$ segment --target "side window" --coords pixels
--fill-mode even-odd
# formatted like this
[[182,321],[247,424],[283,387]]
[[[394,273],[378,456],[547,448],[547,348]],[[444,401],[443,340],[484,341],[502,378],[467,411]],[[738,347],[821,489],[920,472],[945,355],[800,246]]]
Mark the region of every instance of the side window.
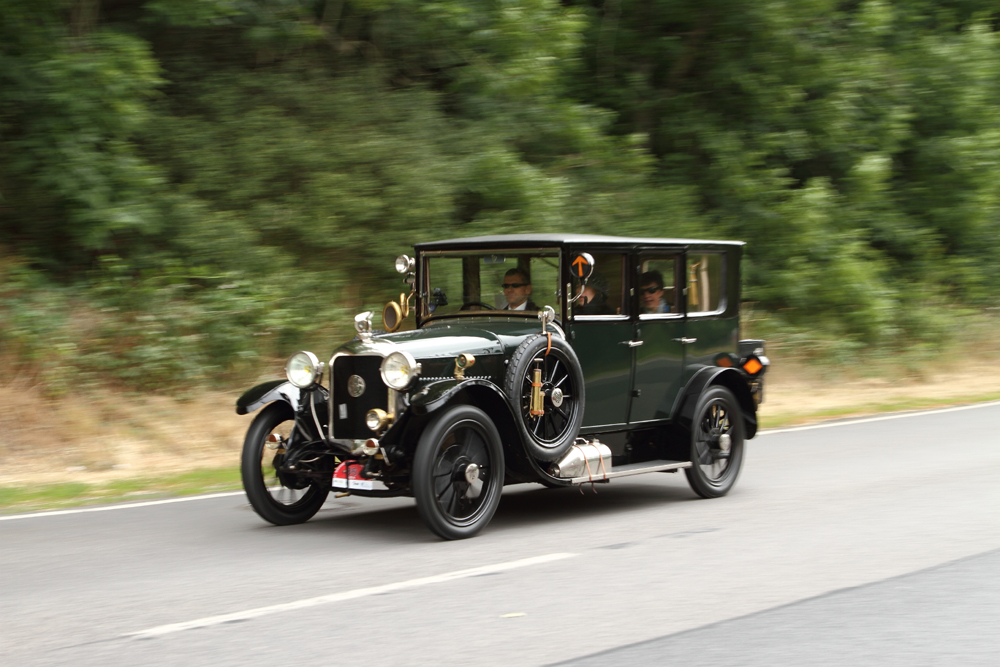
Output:
[[637,287],[639,297],[638,301],[641,314],[668,314],[680,312],[677,304],[678,291],[676,287],[676,274],[677,260],[676,256],[648,256],[641,259],[640,268],[640,274]]
[[[596,265],[581,298],[573,306],[573,311],[576,316],[599,315],[620,315],[626,312],[625,308],[623,271],[625,266],[625,255],[618,253],[592,253]],[[574,278],[572,288],[574,296],[580,292],[580,282]]]
[[690,253],[687,258],[686,274],[688,286],[687,313],[702,313],[715,312],[721,310],[724,300],[723,253]]

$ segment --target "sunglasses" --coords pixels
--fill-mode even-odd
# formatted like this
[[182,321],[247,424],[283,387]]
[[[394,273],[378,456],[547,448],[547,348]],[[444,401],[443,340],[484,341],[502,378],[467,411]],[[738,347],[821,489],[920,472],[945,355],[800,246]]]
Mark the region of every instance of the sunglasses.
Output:
[[529,285],[530,283],[519,282],[515,283],[506,283],[506,282],[501,285],[503,289],[514,288],[520,288]]
[[649,287],[640,289],[641,293],[649,294],[653,294],[663,289],[662,287],[653,286]]

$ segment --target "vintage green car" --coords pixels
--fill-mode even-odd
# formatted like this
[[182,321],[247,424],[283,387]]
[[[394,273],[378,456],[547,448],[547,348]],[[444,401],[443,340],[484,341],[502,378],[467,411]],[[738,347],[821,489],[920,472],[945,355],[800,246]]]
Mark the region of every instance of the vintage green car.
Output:
[[[420,516],[431,530],[445,539],[470,538],[494,516],[504,484],[535,482],[552,487],[595,483],[635,474],[684,470],[695,493],[706,498],[724,496],[736,482],[744,455],[744,442],[755,435],[767,361],[762,340],[740,340],[740,265],[743,242],[535,234],[469,238],[418,244],[415,257],[401,256],[395,262],[409,291],[383,309],[383,331],[373,331],[370,311],[355,317],[356,338],[336,349],[326,363],[310,352],[295,353],[286,364],[287,381],[267,382],[249,390],[236,401],[239,415],[263,408],[247,431],[242,457],[242,479],[250,503],[262,518],[279,526],[307,521],[321,508],[331,490],[364,496],[414,495]],[[412,309],[416,327],[399,331]]]

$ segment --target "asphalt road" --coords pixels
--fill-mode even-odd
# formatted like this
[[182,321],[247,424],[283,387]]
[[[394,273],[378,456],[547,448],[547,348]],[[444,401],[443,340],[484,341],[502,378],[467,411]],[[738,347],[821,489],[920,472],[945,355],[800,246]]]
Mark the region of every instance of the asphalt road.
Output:
[[92,512],[0,517],[0,663],[7,665],[179,665],[312,664],[414,665],[675,664],[695,665],[1000,664],[1000,402],[975,407],[763,434],[749,444],[744,474],[729,497],[709,501],[696,499],[681,473],[639,476],[584,490],[510,486],[491,525],[475,539],[442,543],[421,525],[411,499],[337,499],[306,525],[278,528],[266,525],[238,495]]

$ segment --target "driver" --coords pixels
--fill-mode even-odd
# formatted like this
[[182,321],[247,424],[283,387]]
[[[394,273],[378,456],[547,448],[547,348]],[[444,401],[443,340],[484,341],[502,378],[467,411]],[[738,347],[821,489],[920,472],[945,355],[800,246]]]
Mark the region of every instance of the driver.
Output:
[[532,289],[530,278],[525,271],[519,268],[512,268],[505,273],[504,280],[501,286],[507,303],[503,310],[538,310],[537,305],[530,300]]

